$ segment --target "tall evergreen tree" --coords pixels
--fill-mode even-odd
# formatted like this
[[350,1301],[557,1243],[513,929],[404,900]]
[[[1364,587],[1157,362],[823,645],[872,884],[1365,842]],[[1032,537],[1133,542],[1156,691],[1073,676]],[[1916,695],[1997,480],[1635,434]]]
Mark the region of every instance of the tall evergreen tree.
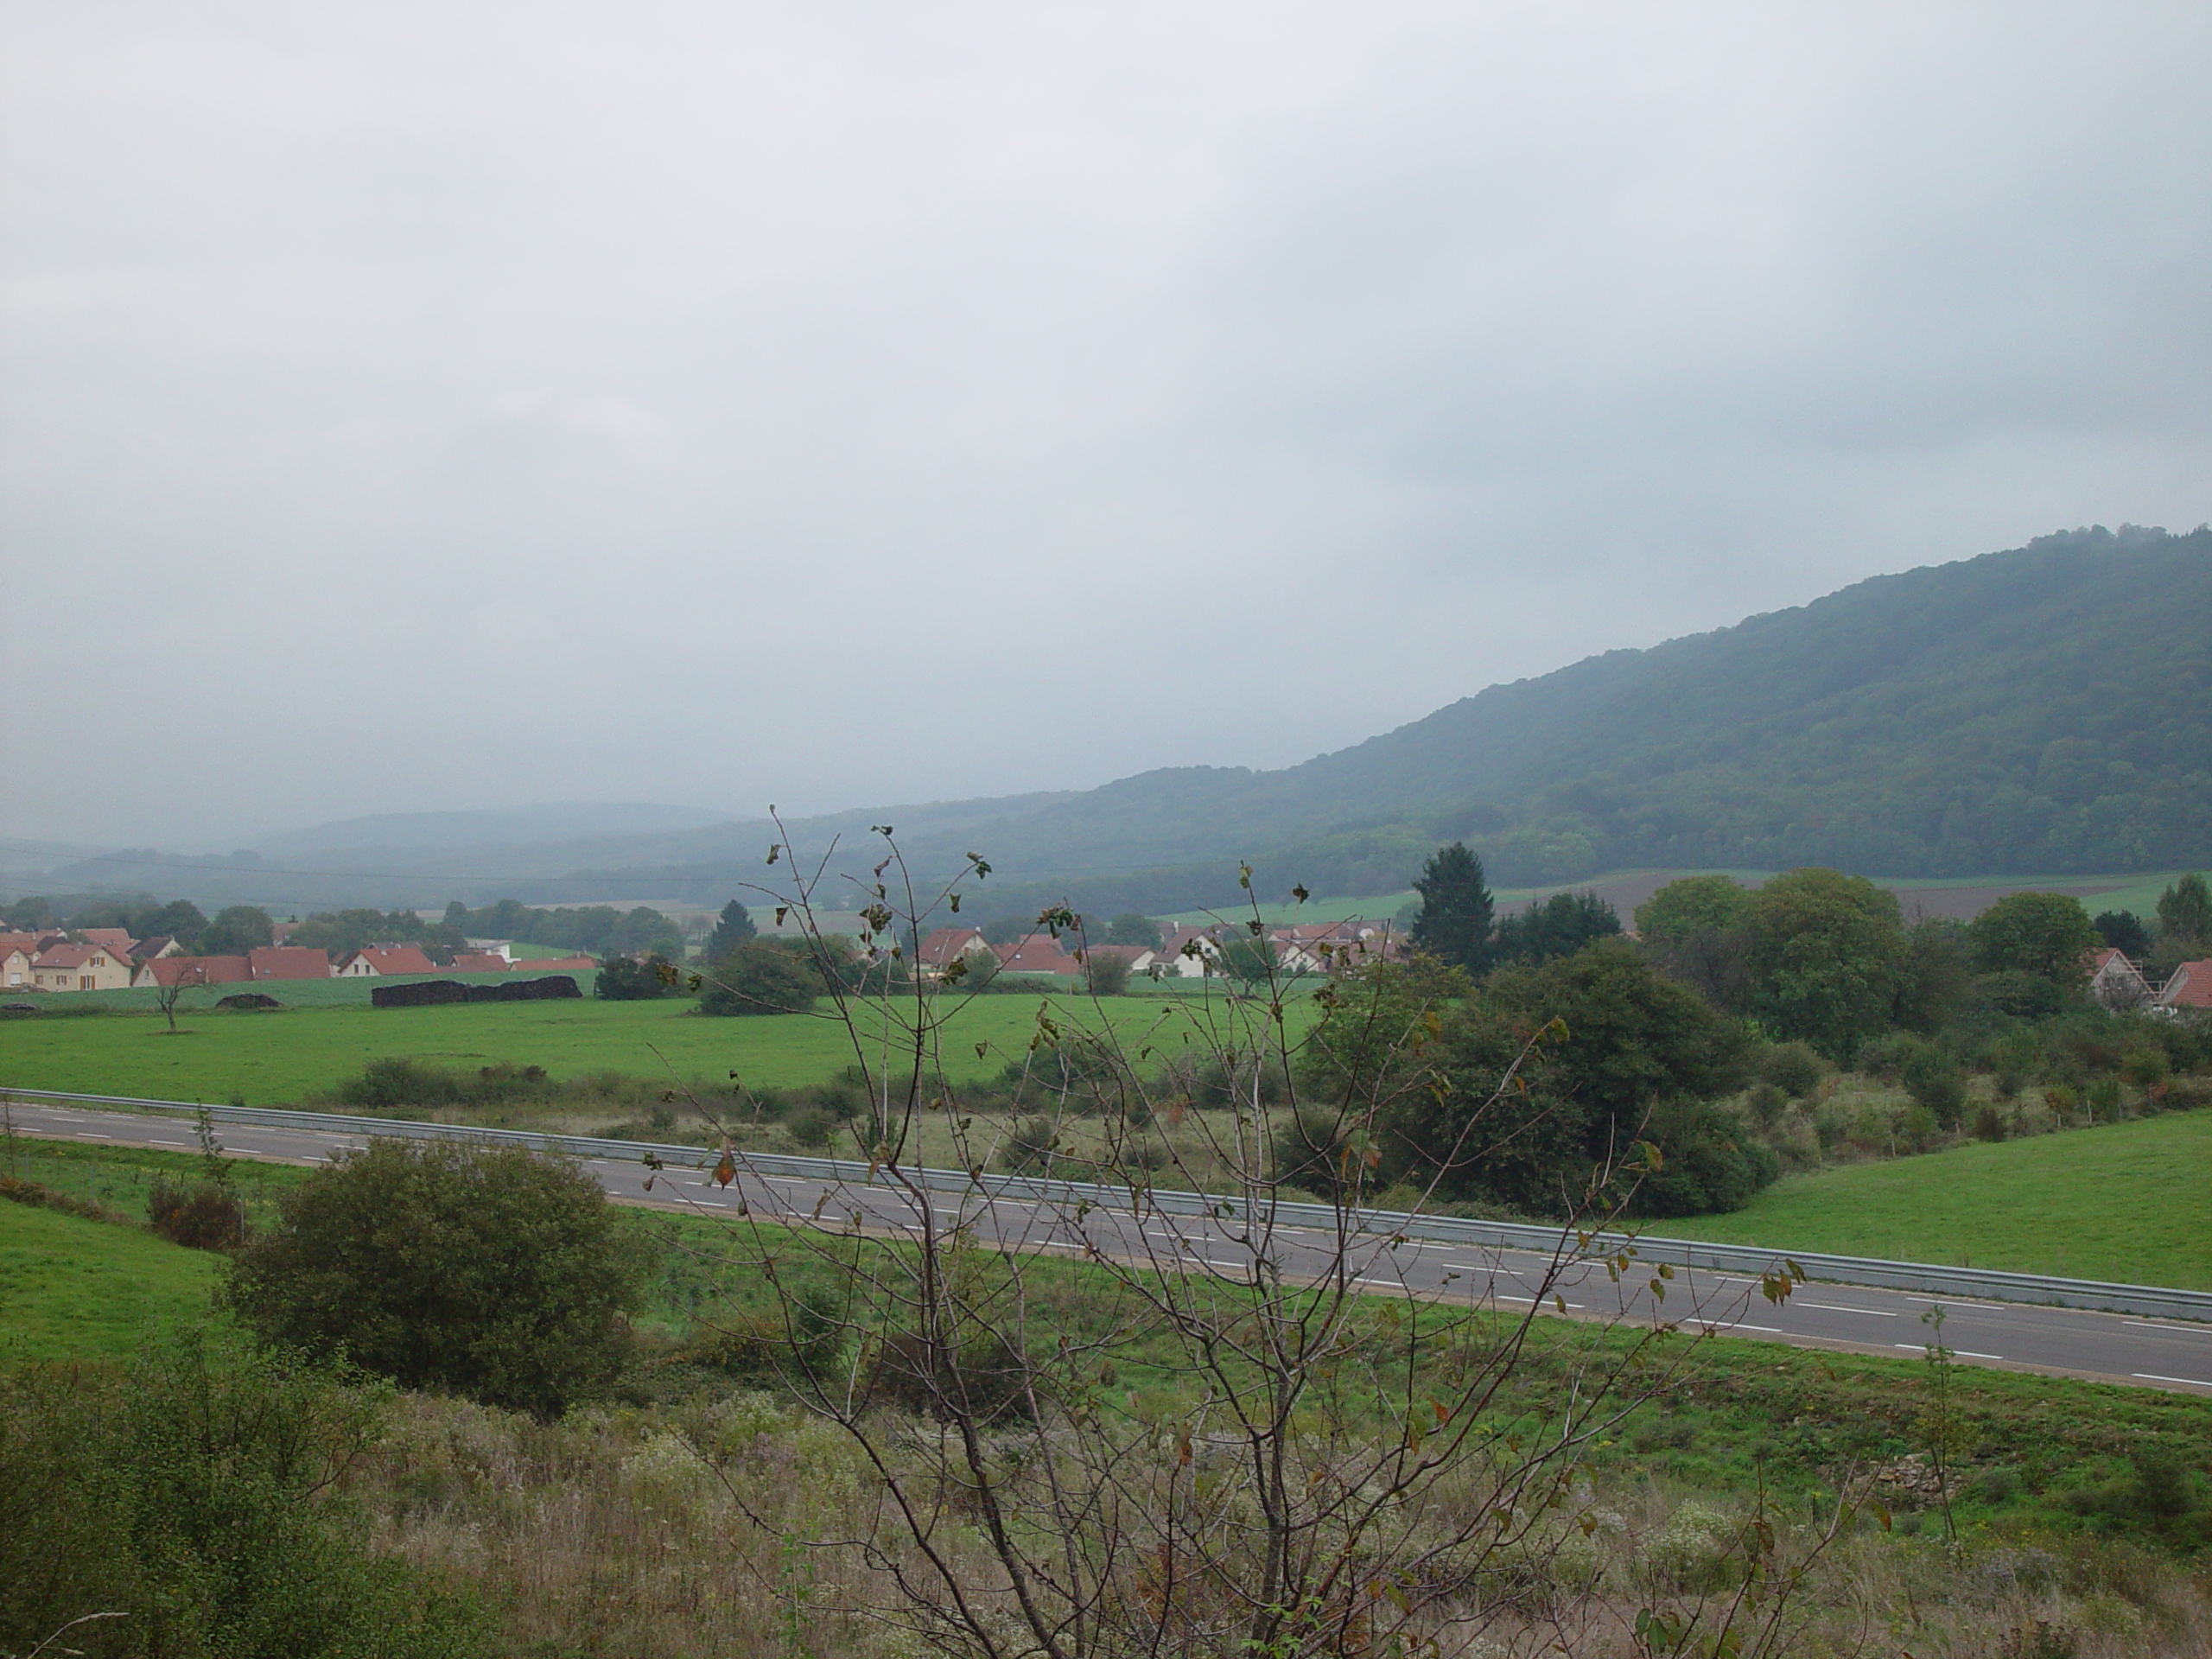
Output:
[[1418,948],[1478,976],[1490,966],[1494,915],[1494,900],[1486,885],[1481,859],[1459,841],[1440,849],[1426,862],[1414,886],[1421,897],[1421,911],[1412,929],[1412,942]]
[[721,911],[717,925],[706,944],[705,955],[709,962],[721,962],[740,946],[755,938],[758,931],[746,906],[734,898]]

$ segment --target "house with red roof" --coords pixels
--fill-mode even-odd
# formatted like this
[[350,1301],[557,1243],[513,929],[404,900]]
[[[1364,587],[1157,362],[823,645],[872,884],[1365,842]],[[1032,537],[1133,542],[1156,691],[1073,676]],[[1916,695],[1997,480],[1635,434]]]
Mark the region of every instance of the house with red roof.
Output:
[[919,943],[917,959],[925,969],[940,971],[962,957],[993,953],[993,949],[984,938],[980,930],[970,927],[943,927],[934,930]]
[[492,952],[456,952],[449,969],[455,973],[504,973],[509,971],[511,964],[505,955]]
[[32,963],[34,959],[29,950],[10,939],[0,939],[0,988],[21,990],[32,988]]
[[251,978],[256,981],[328,979],[334,976],[327,951],[319,948],[273,945],[253,949],[249,955]]
[[2160,1012],[2212,1012],[2212,958],[2181,963],[2158,993],[2156,1006]]
[[118,956],[128,957],[135,954],[134,948],[137,943],[124,928],[92,928],[77,930],[77,938],[80,941],[101,945]]
[[435,974],[439,970],[420,948],[411,944],[365,946],[346,954],[328,972],[331,977],[364,977]]
[[58,993],[129,988],[134,967],[127,955],[104,944],[66,941],[50,945],[32,960],[29,988]]
[[159,957],[139,963],[132,982],[137,988],[152,986],[166,988],[181,982],[189,987],[250,982],[253,976],[249,957],[242,956],[190,957],[178,955]]

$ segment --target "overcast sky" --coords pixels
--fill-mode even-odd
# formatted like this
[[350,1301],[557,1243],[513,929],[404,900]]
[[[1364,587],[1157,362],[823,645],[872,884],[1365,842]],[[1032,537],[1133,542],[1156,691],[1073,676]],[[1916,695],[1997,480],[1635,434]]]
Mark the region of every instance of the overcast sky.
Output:
[[0,233],[5,237],[0,833],[182,846],[364,812],[612,798],[802,810],[1093,784],[1160,765],[1286,765],[1402,723],[1484,686],[1803,601],[1866,575],[1971,556],[2088,522],[2196,525],[2212,496],[2212,6],[2112,4],[1144,4],[205,3],[12,0],[0,12]]

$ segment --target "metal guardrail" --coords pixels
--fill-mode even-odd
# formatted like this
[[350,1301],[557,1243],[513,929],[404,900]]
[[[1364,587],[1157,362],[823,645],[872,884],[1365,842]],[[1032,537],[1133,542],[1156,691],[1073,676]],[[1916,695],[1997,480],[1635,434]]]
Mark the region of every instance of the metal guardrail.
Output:
[[[1812,1280],[1955,1298],[2041,1305],[2212,1322],[2212,1293],[1681,1240],[1639,1233],[1592,1235],[1592,1252],[1632,1248],[1642,1262],[1757,1276],[1793,1263]],[[207,1111],[212,1121],[352,1135],[482,1141],[594,1159],[641,1162],[648,1154],[677,1167],[705,1167],[721,1154],[696,1147],[312,1112],[0,1088],[0,1095],[17,1100],[168,1113]],[[1236,1198],[1181,1191],[1143,1189],[987,1172],[902,1166],[897,1175],[931,1191],[977,1193],[988,1198],[1118,1210],[1139,1208],[1171,1216],[1233,1217],[1243,1212]],[[1325,1205],[1283,1201],[1272,1206],[1274,1227],[1335,1233],[1341,1221],[1360,1234],[1553,1254],[1566,1247],[1581,1249],[1578,1235],[1554,1227],[1376,1210],[1344,1212]],[[887,1185],[893,1177],[882,1168],[852,1160],[745,1152],[735,1158],[743,1171],[842,1185]]]

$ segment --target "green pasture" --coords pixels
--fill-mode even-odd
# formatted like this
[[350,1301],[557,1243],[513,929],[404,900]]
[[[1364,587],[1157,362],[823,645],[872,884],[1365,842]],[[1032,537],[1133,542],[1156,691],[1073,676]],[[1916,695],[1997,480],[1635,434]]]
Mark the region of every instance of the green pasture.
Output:
[[[25,1016],[0,1022],[0,1084],[18,1088],[261,1106],[296,1103],[357,1076],[370,1059],[399,1056],[450,1068],[537,1065],[556,1078],[611,1071],[650,1079],[723,1081],[734,1071],[747,1087],[793,1087],[824,1081],[862,1057],[879,1065],[900,1039],[877,1004],[856,1003],[858,1030],[848,1030],[824,1001],[817,1014],[715,1019],[697,1014],[690,999],[609,1003],[590,999],[387,1010],[354,1005],[288,1007],[273,1012],[182,1014],[175,1036],[157,1014],[97,1017]],[[1040,1014],[1065,1033],[1109,1025],[1129,1053],[1180,1052],[1206,1022],[1226,1015],[1229,1005],[1217,982],[1208,995],[1147,995],[1092,1001],[1068,995],[993,995],[953,1002],[941,1038],[944,1074],[957,1083],[995,1075],[1039,1036]],[[1291,1009],[1294,1021],[1308,1017],[1302,1001]]]
[[1655,1224],[1652,1233],[1784,1249],[1974,1266],[2001,1270],[2212,1290],[2212,1112],[2198,1110],[2000,1143],[1970,1143],[1941,1152],[1789,1177],[1759,1193],[1739,1212]]
[[9,1202],[0,1202],[0,1361],[119,1357],[131,1353],[143,1338],[172,1324],[198,1322],[206,1317],[219,1262],[213,1255],[181,1249],[137,1227]]

